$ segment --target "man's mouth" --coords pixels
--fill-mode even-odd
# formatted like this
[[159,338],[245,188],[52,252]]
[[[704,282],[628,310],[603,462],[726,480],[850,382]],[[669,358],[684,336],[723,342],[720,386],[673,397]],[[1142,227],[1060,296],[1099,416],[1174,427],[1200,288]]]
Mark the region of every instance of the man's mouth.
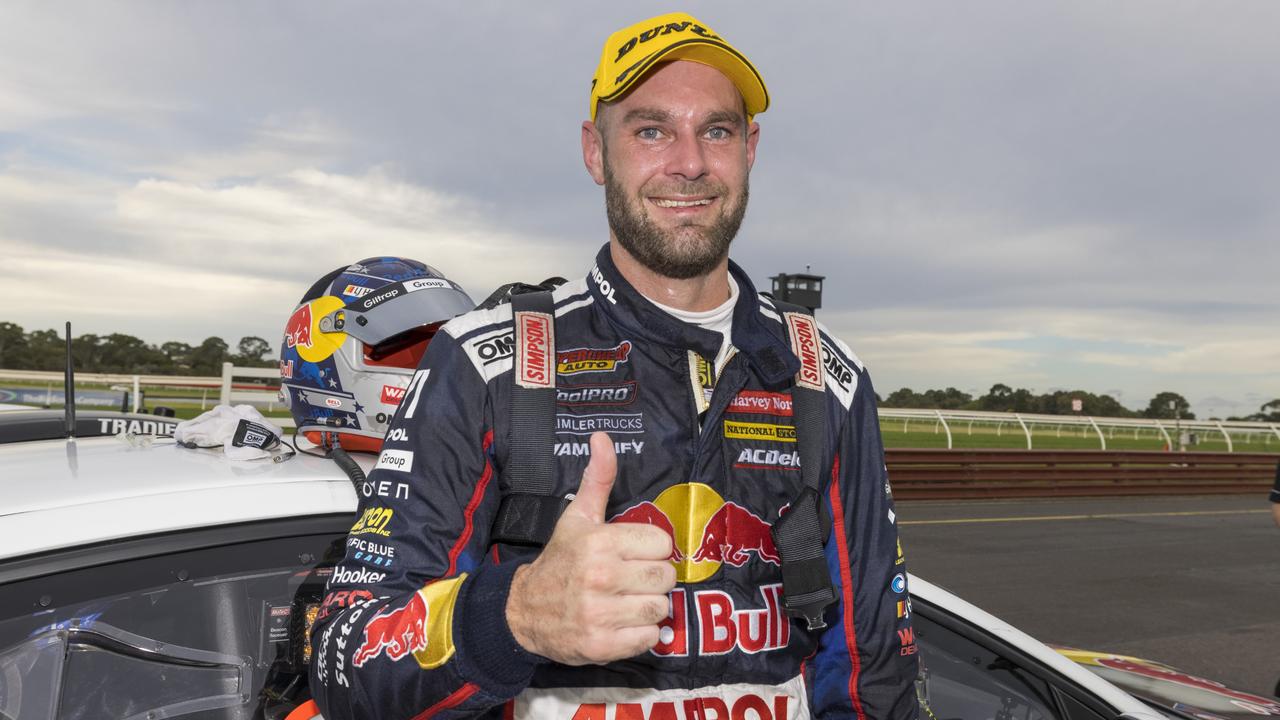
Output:
[[688,208],[711,205],[715,198],[673,199],[675,198],[656,198],[649,198],[655,205],[665,208]]

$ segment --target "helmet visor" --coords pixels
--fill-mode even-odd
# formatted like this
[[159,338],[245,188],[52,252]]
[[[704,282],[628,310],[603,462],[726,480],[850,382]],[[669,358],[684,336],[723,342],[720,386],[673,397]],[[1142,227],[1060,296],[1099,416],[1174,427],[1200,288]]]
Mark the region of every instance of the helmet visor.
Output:
[[461,289],[440,278],[422,278],[388,285],[331,313],[327,320],[333,321],[334,327],[370,346],[376,346],[396,336],[418,327],[442,322],[474,308],[474,303]]

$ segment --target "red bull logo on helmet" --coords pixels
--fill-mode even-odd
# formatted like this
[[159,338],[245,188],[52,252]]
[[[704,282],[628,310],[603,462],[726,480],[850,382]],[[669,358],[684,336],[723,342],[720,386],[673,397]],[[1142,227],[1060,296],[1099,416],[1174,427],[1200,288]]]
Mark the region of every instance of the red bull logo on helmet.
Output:
[[674,548],[671,559],[676,569],[677,580],[684,583],[702,582],[716,573],[724,563],[738,568],[753,559],[776,565],[780,565],[780,558],[772,540],[770,524],[748,509],[731,501],[726,501],[713,489],[704,483],[686,483],[667,488],[651,502],[645,501],[624,510],[611,518],[609,522],[641,522],[656,526],[671,535]]
[[311,303],[306,303],[294,311],[287,322],[284,333],[286,346],[292,348],[300,345],[308,348],[312,346],[311,328],[312,322]]

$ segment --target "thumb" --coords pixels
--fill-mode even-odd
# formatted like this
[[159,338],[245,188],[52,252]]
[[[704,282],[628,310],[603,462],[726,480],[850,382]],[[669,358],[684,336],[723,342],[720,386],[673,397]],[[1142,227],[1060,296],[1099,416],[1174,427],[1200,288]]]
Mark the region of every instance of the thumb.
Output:
[[573,510],[579,515],[595,522],[603,522],[611,490],[616,476],[617,462],[613,444],[605,432],[595,432],[590,439],[590,459],[584,471],[578,492],[568,509]]

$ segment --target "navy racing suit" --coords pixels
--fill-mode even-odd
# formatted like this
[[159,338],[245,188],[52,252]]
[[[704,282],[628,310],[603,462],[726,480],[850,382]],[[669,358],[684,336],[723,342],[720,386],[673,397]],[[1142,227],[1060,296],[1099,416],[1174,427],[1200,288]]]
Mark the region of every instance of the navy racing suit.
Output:
[[[514,337],[511,306],[468,313],[447,323],[434,338],[398,409],[375,469],[370,473],[342,562],[336,567],[312,634],[311,689],[327,720],[448,717],[557,718],[564,720],[779,720],[809,717],[915,719],[917,659],[902,557],[870,378],[847,346],[820,329],[821,357],[799,358],[792,350],[785,320],[736,265],[729,267],[740,289],[733,316],[732,352],[719,368],[711,367],[722,342],[721,334],[679,321],[642,297],[618,272],[605,245],[588,277],[555,290],[556,435],[554,444],[560,496],[575,492],[588,459],[588,437],[594,431],[608,431],[618,456],[618,474],[607,511],[610,521],[649,522],[672,534],[678,580],[657,646],[640,656],[608,664],[569,668],[521,649],[506,623],[505,608],[514,570],[535,557],[538,550],[490,543],[490,530],[504,490],[503,469],[508,458]],[[812,632],[783,611],[780,560],[768,530],[802,487],[790,389],[804,371],[825,374],[827,426],[824,497],[834,520],[824,549],[839,601],[826,610],[827,629]]]

